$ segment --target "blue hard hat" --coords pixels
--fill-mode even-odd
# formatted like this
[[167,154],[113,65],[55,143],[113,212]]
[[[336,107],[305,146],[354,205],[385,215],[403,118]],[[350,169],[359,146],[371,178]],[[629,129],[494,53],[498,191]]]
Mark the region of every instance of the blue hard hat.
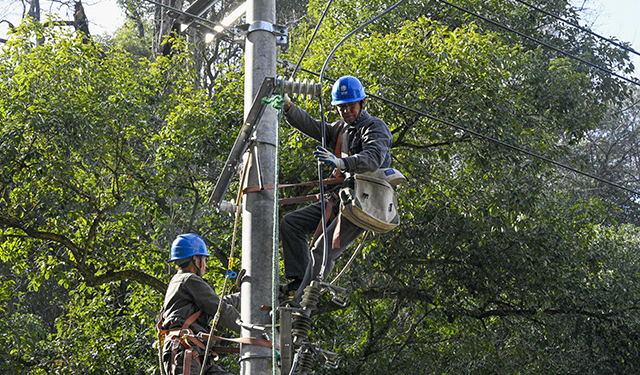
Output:
[[170,252],[170,261],[173,261],[187,258],[195,255],[212,256],[207,251],[206,245],[203,239],[196,234],[181,234],[183,235],[178,235],[172,244]]
[[342,76],[334,84],[332,90],[332,105],[337,105],[360,101],[365,99],[366,95],[363,87],[360,81],[356,78],[352,76]]

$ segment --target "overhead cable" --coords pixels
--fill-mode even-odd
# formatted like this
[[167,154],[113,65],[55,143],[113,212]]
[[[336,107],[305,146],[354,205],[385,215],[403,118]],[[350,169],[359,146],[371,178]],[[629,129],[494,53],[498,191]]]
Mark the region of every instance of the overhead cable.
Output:
[[150,3],[167,9],[178,14],[190,17],[205,24],[204,26],[218,27],[225,30],[230,29],[230,26],[226,26],[219,23],[214,22],[208,19],[186,12],[174,7],[151,0],[144,0]]
[[291,79],[292,81],[300,67],[302,62],[312,43],[328,11],[333,0],[329,0],[323,12],[319,21],[318,22],[310,39],[302,53],[298,62],[293,71]]
[[608,42],[627,51],[640,56],[640,53],[629,47],[613,40],[600,35],[587,28],[583,27],[578,24],[568,20],[556,15],[536,6],[529,3],[523,0],[514,0],[517,2],[536,10],[537,11],[554,18],[578,29],[589,34]]
[[436,0],[438,1],[474,16],[505,30],[516,34],[522,37],[544,46],[568,57],[579,61],[592,67],[617,77],[629,83],[640,86],[640,81],[630,79],[598,65],[576,56],[551,45],[504,25],[471,11],[445,0]]
[[[601,178],[592,174],[585,172],[524,149],[507,143],[467,128],[463,127],[446,120],[434,116],[418,110],[379,96],[371,93],[367,93],[368,96],[372,97],[403,109],[425,117],[431,120],[436,121],[484,139],[499,145],[544,161],[556,166],[590,178],[598,181],[634,194],[640,196],[640,192]],[[319,75],[319,73],[304,69],[301,70],[314,75]]]

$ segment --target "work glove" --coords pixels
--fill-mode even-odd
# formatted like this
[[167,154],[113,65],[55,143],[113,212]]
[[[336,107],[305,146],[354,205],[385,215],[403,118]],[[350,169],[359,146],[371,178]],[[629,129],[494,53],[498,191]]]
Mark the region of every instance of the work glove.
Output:
[[283,107],[285,111],[289,109],[291,107],[292,103],[291,99],[290,98],[286,92],[283,97],[284,101],[284,103]]
[[329,165],[335,168],[341,169],[345,169],[346,165],[344,159],[338,158],[332,153],[323,147],[317,146],[316,150],[313,153],[314,155],[319,161]]

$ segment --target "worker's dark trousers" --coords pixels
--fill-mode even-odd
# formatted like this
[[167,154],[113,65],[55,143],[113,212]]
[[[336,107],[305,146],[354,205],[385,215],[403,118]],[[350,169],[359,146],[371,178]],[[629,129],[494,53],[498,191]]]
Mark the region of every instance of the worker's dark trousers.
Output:
[[[280,237],[282,244],[285,269],[285,276],[289,279],[297,278],[303,280],[294,297],[292,304],[297,306],[304,292],[304,288],[317,278],[322,266],[324,254],[324,237],[320,234],[310,251],[307,236],[314,233],[322,219],[321,202],[316,203],[283,216],[280,226]],[[365,231],[342,217],[340,221],[337,216],[327,227],[327,235],[330,248],[323,280],[325,282],[334,266],[335,261],[350,244]],[[340,247],[332,248],[333,236],[338,220],[341,224],[340,229]]]

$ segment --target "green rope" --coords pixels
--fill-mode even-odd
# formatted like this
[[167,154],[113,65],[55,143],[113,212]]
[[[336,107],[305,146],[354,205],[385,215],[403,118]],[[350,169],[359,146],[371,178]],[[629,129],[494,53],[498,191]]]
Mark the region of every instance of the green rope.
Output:
[[[275,166],[274,199],[273,234],[272,275],[272,338],[273,342],[272,349],[272,369],[273,375],[277,375],[278,370],[277,363],[278,351],[277,353],[276,324],[278,299],[279,275],[279,221],[278,223],[279,209],[278,200],[279,192],[278,188],[279,184],[279,126],[282,120],[282,109],[285,102],[282,95],[275,94],[270,98],[262,98],[262,104],[269,104],[278,111],[278,117],[275,144]],[[283,85],[280,89],[281,93],[283,92]]]
[[[270,98],[266,98],[266,97],[261,100],[262,104],[269,104],[274,108],[277,110],[281,110],[283,108],[285,101],[282,95],[275,94],[277,95],[274,95]],[[280,121],[281,116],[279,113],[278,117],[278,121]]]

